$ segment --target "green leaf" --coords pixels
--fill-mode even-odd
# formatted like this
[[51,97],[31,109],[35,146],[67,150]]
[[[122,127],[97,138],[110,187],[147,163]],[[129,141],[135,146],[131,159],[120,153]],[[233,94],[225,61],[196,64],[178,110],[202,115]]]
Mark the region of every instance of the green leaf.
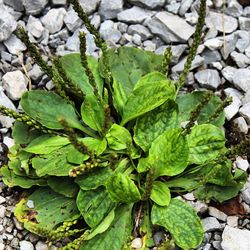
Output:
[[37,137],[41,134],[40,131],[34,129],[30,129],[30,127],[24,123],[19,121],[15,121],[14,125],[12,129],[12,136],[17,144],[27,144]]
[[[93,89],[85,73],[85,71],[81,63],[80,54],[78,53],[71,53],[60,58],[62,65],[68,76],[74,83],[77,86],[87,95],[88,94],[93,94]],[[95,80],[98,90],[100,96],[102,96],[103,86],[103,80],[100,75],[99,73],[98,66],[98,60],[93,57],[89,56],[88,59],[88,64],[94,76]]]
[[95,228],[109,213],[115,206],[115,202],[114,204],[109,197],[107,192],[104,187],[99,187],[98,189],[94,190],[90,190],[86,191],[80,190],[77,197],[77,204],[78,208],[87,224],[92,228]]
[[151,192],[150,199],[154,201],[154,202],[160,206],[165,206],[169,205],[171,198],[170,190],[169,190],[168,186],[164,183],[160,181],[155,181],[154,180],[153,185]]
[[201,124],[203,125],[198,125],[193,127],[190,134],[187,137],[189,148],[190,149],[189,160],[190,163],[202,164],[203,163],[211,160],[217,157],[222,151],[224,149],[225,139],[223,131],[219,128],[213,125],[209,124]]
[[104,139],[102,139],[102,140],[90,137],[86,137],[84,138],[78,139],[82,142],[87,146],[90,151],[95,152],[97,156],[100,155],[106,150],[107,146],[107,141]]
[[[16,206],[14,213],[17,218],[20,222],[23,222],[26,229],[41,236],[43,231],[49,231],[55,229],[55,227],[65,221],[70,221],[75,219],[79,217],[79,212],[76,206],[75,200],[56,193],[49,188],[38,188],[33,194],[26,198],[23,198]],[[29,200],[34,204],[34,208],[30,208],[26,205]]]
[[111,169],[107,167],[108,168],[100,168],[94,169],[88,172],[87,173],[76,178],[75,181],[80,187],[83,190],[90,190],[95,189],[101,186],[104,186],[107,180],[113,173]]
[[154,140],[151,147],[149,151],[149,162],[151,166],[155,169],[155,177],[166,175],[169,176],[173,176],[183,172],[187,166],[188,162],[189,150],[187,142],[185,138],[181,133],[181,129],[169,129],[161,135]]
[[131,202],[135,202],[141,199],[141,196],[139,191],[137,187],[131,179],[126,174],[118,173],[108,178],[110,179],[107,180],[106,187],[109,194],[109,195],[114,202],[124,202],[128,203]]
[[57,193],[58,193],[65,196],[65,197],[72,198],[76,197],[77,194],[79,190],[79,187],[73,182],[75,181],[71,179],[73,178],[65,177],[54,177],[54,176],[48,178],[47,182],[50,188]]
[[5,184],[10,187],[19,186],[19,187],[27,189],[37,185],[38,186],[43,186],[47,185],[47,183],[45,179],[43,179],[39,178],[35,179],[25,176],[21,176],[14,174],[14,172],[9,169],[8,166],[2,166],[0,170],[0,174],[2,175],[2,179]]
[[174,239],[177,245],[185,250],[189,250],[198,247],[203,240],[204,234],[202,223],[193,208],[184,202],[180,200],[176,199],[171,199],[170,204],[164,207],[156,205],[153,206],[151,214],[152,223],[157,225],[162,226],[167,230],[168,230]]
[[63,127],[60,122],[62,118],[66,120],[70,127],[75,128],[82,130],[83,128],[80,122],[79,122],[73,106],[65,100],[53,92],[50,92],[42,90],[32,90],[34,91],[29,91],[25,93],[22,97],[21,102],[22,107],[26,114],[27,114],[34,119],[39,122],[44,126],[51,129],[62,129]]
[[123,110],[122,120],[121,125],[125,124],[129,121],[146,113],[153,110],[161,105],[169,99],[173,99],[175,95],[175,86],[170,80],[166,79],[165,80],[152,82],[147,84],[147,80],[144,85],[140,82],[140,86],[135,88],[128,98]]
[[94,94],[89,94],[85,96],[84,101],[81,107],[81,112],[82,118],[85,124],[86,124],[95,131],[102,132],[103,128],[104,121],[105,119],[105,115],[103,106],[101,103]]
[[68,139],[69,138],[59,136],[43,135],[33,140],[24,150],[27,152],[37,154],[49,154],[56,150],[57,150],[70,143]]
[[50,154],[39,156],[34,157],[32,160],[32,166],[36,171],[37,175],[40,177],[48,175],[57,176],[68,176],[69,172],[73,166],[67,162],[67,157],[68,148],[73,145],[69,145],[57,150]]
[[[176,100],[178,104],[179,110],[179,114],[180,122],[184,122],[190,120],[190,117],[191,113],[195,108],[202,100],[206,94],[208,92],[204,91],[196,91],[194,92],[189,94],[181,95],[177,96]],[[199,115],[197,120],[198,124],[202,124],[207,123],[210,116],[214,114],[215,111],[222,102],[219,97],[215,96],[213,96],[207,105],[201,110],[200,115]],[[220,127],[224,124],[225,120],[225,115],[223,111],[219,116],[219,117],[212,121],[211,124]]]
[[83,154],[76,149],[73,145],[71,145],[68,147],[67,156],[66,154],[67,160],[70,164],[71,163],[80,165],[81,164],[85,161],[89,159],[89,155]]
[[88,241],[83,242],[82,247],[81,245],[80,250],[114,250],[123,250],[131,234],[132,228],[132,219],[131,215],[132,209],[133,204],[123,204],[118,207],[115,211],[115,218],[113,222],[109,228],[104,233],[96,235],[95,237]]
[[167,129],[179,127],[178,120],[178,107],[174,101],[170,100],[165,103],[159,107],[137,118],[136,125],[134,131],[134,140],[145,152],[148,151],[153,141],[159,136],[164,133]]
[[148,158],[140,158],[138,162],[138,164],[137,169],[138,173],[146,172],[147,171],[151,168],[151,164]]

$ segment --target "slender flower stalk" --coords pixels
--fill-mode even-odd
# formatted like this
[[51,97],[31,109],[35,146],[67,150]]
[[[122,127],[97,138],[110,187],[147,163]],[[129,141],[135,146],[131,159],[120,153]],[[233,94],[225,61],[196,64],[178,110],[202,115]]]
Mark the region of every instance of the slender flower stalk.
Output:
[[169,70],[169,68],[173,55],[171,48],[172,47],[167,47],[164,53],[164,56],[162,64],[162,73],[166,75],[167,77]]

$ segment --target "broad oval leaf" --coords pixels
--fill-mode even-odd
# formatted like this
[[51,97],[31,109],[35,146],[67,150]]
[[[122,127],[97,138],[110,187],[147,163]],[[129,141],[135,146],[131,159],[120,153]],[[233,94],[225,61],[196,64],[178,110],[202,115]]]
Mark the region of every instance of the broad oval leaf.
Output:
[[209,124],[204,124],[200,125],[197,125],[192,128],[191,132],[187,137],[189,147],[190,151],[189,158],[189,162],[192,163],[201,164],[211,160],[217,157],[222,151],[225,147],[224,148],[225,141],[225,137],[223,131],[219,128],[213,125]]
[[90,137],[86,137],[84,138],[80,138],[79,140],[85,144],[90,151],[95,153],[96,155],[100,155],[105,151],[107,147],[107,143],[106,139],[102,139],[102,140]]
[[152,223],[163,227],[170,232],[174,240],[177,245],[185,250],[189,250],[198,247],[201,243],[204,236],[204,232],[202,223],[200,219],[197,215],[194,209],[184,202],[178,199],[171,199],[170,204],[164,207],[156,205],[154,205],[152,209],[151,216]]
[[179,126],[178,119],[178,107],[174,101],[170,100],[165,103],[159,107],[137,118],[136,125],[134,131],[134,139],[137,145],[139,145],[144,151],[144,152],[148,151],[150,147],[152,142],[160,135],[170,128],[175,128]]
[[175,95],[175,86],[170,80],[166,79],[161,81],[143,85],[143,84],[137,88],[135,88],[129,97],[124,107],[123,112],[121,125],[125,124],[129,121],[146,113],[153,110],[161,105],[169,99],[173,99]]
[[151,165],[155,170],[155,177],[166,175],[169,176],[173,176],[183,172],[188,164],[189,151],[188,144],[185,137],[181,134],[181,129],[169,129],[161,135],[154,140],[151,147],[149,151],[149,161]]
[[35,139],[25,148],[23,149],[27,152],[37,154],[49,154],[56,150],[57,150],[70,143],[68,139],[69,138],[59,136],[43,135]]
[[[81,63],[80,54],[78,53],[71,53],[60,58],[62,65],[68,76],[73,82],[76,86],[77,86],[86,94],[93,94],[93,89],[91,85],[83,67]],[[88,58],[88,64],[90,68],[93,73],[98,90],[99,95],[102,96],[103,86],[103,80],[100,75],[99,73],[98,66],[98,61],[94,57],[90,56]]]
[[112,223],[110,227],[104,233],[96,235],[95,237],[87,241],[83,242],[81,248],[80,246],[80,250],[123,250],[126,244],[130,239],[132,228],[132,210],[133,204],[123,204],[116,208],[115,213],[115,218]]
[[106,183],[106,187],[109,194],[109,195],[114,202],[123,202],[127,203],[139,201],[141,197],[140,193],[137,187],[131,179],[126,174],[118,173],[109,178]]
[[84,101],[81,107],[81,115],[84,122],[86,124],[95,131],[102,132],[103,128],[104,121],[105,119],[105,115],[103,106],[101,103],[94,94],[90,94],[85,96]]
[[77,197],[77,204],[78,208],[87,224],[92,228],[95,228],[109,213],[115,206],[115,202],[114,204],[109,197],[107,192],[104,187],[99,187],[98,189],[94,190],[90,190],[86,191],[80,190]]
[[62,98],[55,93],[42,90],[32,90],[34,91],[29,91],[24,94],[21,99],[21,105],[26,114],[27,114],[35,120],[39,122],[44,126],[51,129],[64,129],[60,122],[60,119],[65,119],[69,126],[75,128],[82,130],[83,128],[79,121],[74,109],[72,105]]
[[150,199],[154,201],[157,205],[161,206],[165,206],[169,205],[171,198],[171,196],[170,191],[168,187],[164,182],[159,181],[155,181],[154,180],[153,185],[151,192]]
[[[179,116],[180,122],[185,122],[190,120],[191,113],[195,108],[202,100],[206,94],[208,92],[204,91],[196,91],[194,92],[189,94],[181,95],[177,96],[176,102],[178,103],[179,111]],[[219,97],[215,96],[213,96],[206,106],[202,109],[197,119],[198,124],[202,124],[207,123],[209,119],[214,113],[218,107],[218,106],[222,104],[222,102]],[[224,112],[221,112],[221,113],[216,119],[211,121],[210,123],[220,127],[224,124],[225,120],[225,116]]]

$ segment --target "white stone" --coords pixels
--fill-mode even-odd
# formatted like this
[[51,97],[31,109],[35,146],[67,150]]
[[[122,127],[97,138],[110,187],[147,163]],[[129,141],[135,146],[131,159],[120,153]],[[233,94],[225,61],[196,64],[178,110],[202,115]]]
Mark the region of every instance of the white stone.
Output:
[[226,66],[222,71],[222,73],[223,77],[231,83],[232,83],[235,72],[236,74],[237,69],[233,67],[229,66]]
[[248,65],[250,64],[250,58],[245,55],[241,53],[239,53],[235,51],[234,50],[231,54],[231,57],[235,62],[239,68],[244,68]]
[[35,207],[34,204],[33,200],[28,200],[26,204],[27,207],[31,209],[33,209]]
[[2,196],[0,196],[0,204],[2,204],[6,202],[6,199]]
[[101,0],[79,0],[79,2],[80,4],[87,14],[92,14],[97,8],[100,3]]
[[245,201],[249,206],[250,204],[250,177],[249,177],[242,190],[241,191],[241,196],[244,202]]
[[55,9],[51,9],[46,15],[41,18],[41,20],[45,28],[48,29],[51,34],[55,33],[61,30],[61,29],[63,25],[63,21],[66,14],[66,10],[63,8],[59,8]]
[[3,87],[6,91],[7,95],[13,100],[19,100],[24,92],[28,91],[26,87],[28,83],[28,80],[20,70],[16,70],[18,71],[9,72],[5,74],[2,78],[3,83]]
[[120,31],[115,28],[115,26],[114,22],[110,20],[107,20],[101,24],[100,31],[101,36],[106,40],[113,42],[111,43],[116,43],[120,40],[121,36],[122,36]]
[[208,213],[209,215],[218,219],[222,221],[226,221],[228,216],[223,212],[214,207],[209,206],[208,209]]
[[243,13],[243,9],[242,5],[239,4],[237,0],[230,0],[229,2],[228,0],[228,5],[226,10],[226,14],[236,17],[238,17],[242,15]]
[[27,29],[30,34],[33,34],[31,35],[37,38],[40,38],[42,35],[44,31],[44,28],[40,20],[39,19],[34,17],[30,15],[27,23]]
[[14,55],[19,55],[22,51],[26,50],[26,46],[19,40],[21,39],[18,39],[16,35],[12,34],[5,42],[4,40],[4,44],[7,48],[10,53]]
[[3,140],[3,143],[10,149],[13,145],[14,147],[15,142],[14,139],[11,138],[7,136],[5,136]]
[[77,29],[82,25],[82,21],[77,14],[72,8],[71,10],[69,10],[64,18],[64,22],[68,29],[72,32],[73,32]]
[[181,5],[179,9],[179,14],[182,16],[188,11],[193,3],[193,0],[182,0],[181,3]]
[[4,250],[5,248],[5,244],[4,244],[0,242],[0,250]]
[[131,1],[131,3],[139,6],[144,7],[151,9],[153,9],[157,7],[162,7],[165,3],[167,1],[163,0],[129,0],[130,3]]
[[211,38],[213,39],[209,39],[204,42],[204,45],[211,50],[216,50],[220,49],[223,45],[223,39],[219,38]]
[[250,69],[238,69],[235,73],[233,77],[233,83],[235,86],[236,87],[246,92],[250,89]]
[[230,95],[232,98],[232,103],[224,108],[225,115],[227,120],[230,121],[238,112],[241,105],[241,101],[237,96],[231,95]]
[[231,33],[237,29],[238,25],[237,19],[233,17],[226,15],[223,13],[218,13],[213,11],[209,11],[208,15],[206,19],[206,24],[208,28],[212,28],[213,27],[217,29],[218,31],[227,33]]
[[220,230],[222,227],[218,220],[216,218],[212,217],[208,217],[204,219],[202,219],[202,224],[203,222],[205,232],[216,231],[216,230]]
[[40,241],[39,240],[35,246],[35,249],[38,250],[49,250],[49,249],[48,245],[44,242]]
[[0,218],[4,218],[5,217],[6,207],[2,205],[0,205]]
[[131,246],[131,247],[137,249],[141,249],[142,245],[142,239],[140,238],[136,238],[132,241]]
[[248,126],[244,118],[243,117],[239,117],[235,119],[233,120],[235,121],[233,121],[235,125],[239,128],[240,132],[245,133],[243,134],[247,134],[248,132]]
[[40,13],[44,8],[48,2],[48,0],[22,0],[24,6],[27,14],[36,15]]
[[238,225],[238,219],[240,219],[236,216],[228,216],[227,219],[227,225],[231,227],[237,227]]
[[237,39],[238,41],[238,37],[235,33],[231,33],[233,34],[224,37],[223,40],[223,45],[221,49],[220,50],[222,56],[225,60],[229,57],[230,53],[234,51],[236,47]]
[[19,242],[20,246],[20,250],[34,250],[34,247],[32,243],[28,241],[24,240]]
[[99,13],[103,19],[112,19],[117,18],[117,14],[121,12],[123,9],[123,0],[102,0],[99,9]]
[[217,70],[210,69],[207,69],[199,71],[194,75],[196,79],[200,84],[203,88],[204,87],[212,89],[217,89],[221,83],[221,80],[219,74]]
[[229,227],[231,226],[226,226],[223,231],[222,237],[222,241],[221,245],[223,250],[249,250],[250,248],[250,231],[246,230],[242,230],[237,228]]
[[247,159],[243,159],[242,157],[238,156],[236,158],[235,164],[236,162],[236,166],[240,169],[244,171],[248,171],[247,170],[249,167],[249,163]]
[[239,111],[242,116],[246,119],[249,124],[250,124],[250,102],[249,102],[245,104],[240,108],[240,109]]
[[250,31],[250,18],[244,17],[239,17],[239,22],[240,28],[241,30],[245,30]]

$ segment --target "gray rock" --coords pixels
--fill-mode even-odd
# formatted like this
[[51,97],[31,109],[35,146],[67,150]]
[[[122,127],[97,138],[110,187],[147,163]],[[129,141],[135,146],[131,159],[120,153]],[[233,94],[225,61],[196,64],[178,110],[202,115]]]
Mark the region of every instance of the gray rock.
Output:
[[103,19],[112,19],[117,18],[117,14],[121,12],[123,9],[123,0],[102,0],[99,9],[99,13]]
[[0,204],[2,204],[6,202],[6,201],[5,197],[1,196],[0,197]]
[[250,86],[250,69],[238,69],[233,76],[232,82],[234,85],[236,87],[246,92],[249,90]]
[[5,248],[5,244],[4,244],[0,242],[0,250],[4,250]]
[[250,6],[246,7],[245,6],[243,13],[244,16],[249,17],[250,17]]
[[[127,33],[128,29],[129,26],[128,25],[128,24],[121,22],[119,22],[117,26],[119,31],[122,33]],[[134,28],[132,27],[135,25],[129,25],[131,26],[132,26],[129,32],[128,32],[129,34],[133,33],[132,36],[134,33],[135,32],[136,33]],[[139,24],[137,25],[140,26],[146,29],[147,28]],[[140,29],[139,27],[138,29]]]
[[22,1],[12,0],[3,0],[3,3],[11,7],[16,11],[20,11],[19,12],[24,10],[24,5],[23,7]]
[[102,0],[79,0],[80,5],[81,5],[84,10],[88,15],[94,13],[92,12],[96,12],[95,11],[99,5],[101,1]]
[[82,25],[82,21],[77,14],[73,9],[72,9],[68,11],[64,18],[64,22],[68,29],[72,32],[73,32],[77,29]]
[[235,121],[233,121],[235,125],[239,128],[240,132],[247,134],[248,132],[248,126],[244,118],[243,117],[239,117],[237,118],[233,120]]
[[[222,13],[218,13],[213,11],[210,11],[208,14],[207,18],[206,16],[206,24],[208,28],[214,28],[221,32],[225,32],[226,34],[231,33],[237,29],[238,25],[237,19],[233,17],[226,15]],[[224,21],[224,22],[222,21],[223,19]]]
[[40,241],[39,240],[35,246],[35,249],[38,250],[49,250],[49,249],[48,245],[44,242]]
[[[191,70],[192,70],[202,65],[203,65],[204,61],[204,60],[200,55],[196,55],[196,56],[193,61],[191,67],[190,71]],[[176,65],[172,68],[172,71],[177,73],[181,73],[184,69],[184,65],[186,61],[186,57],[184,58]]]
[[150,40],[146,40],[148,41],[144,41],[143,44],[145,50],[148,51],[153,51],[151,52],[155,51],[156,47],[156,44]]
[[36,82],[40,80],[44,74],[43,72],[37,64],[34,64],[32,68],[28,73],[29,77],[34,81]]
[[27,29],[28,33],[29,33],[36,38],[40,38],[42,35],[44,31],[44,28],[41,22],[38,18],[36,18],[31,15],[30,14],[27,24]]
[[236,45],[238,38],[235,34],[233,34],[231,35],[225,36],[225,38],[223,38],[223,45],[220,51],[224,59],[227,59],[230,54],[230,53],[234,51],[236,47]]
[[187,202],[196,210],[196,212],[200,214],[205,214],[203,213],[207,212],[208,208],[208,205],[205,203],[201,201],[189,201],[191,202]]
[[7,48],[10,53],[14,55],[19,55],[22,51],[26,50],[26,46],[20,41],[21,40],[17,38],[16,35],[12,34],[5,42],[4,40],[4,44]]
[[208,49],[212,50],[216,50],[220,49],[223,45],[224,41],[223,43],[223,38],[219,37],[215,38],[209,39],[204,42],[204,44]]
[[16,29],[17,25],[16,21],[12,15],[4,8],[0,6],[0,13],[1,11],[0,20],[0,42],[7,40],[11,35],[14,30]]
[[229,2],[228,0],[228,5],[226,10],[225,13],[231,16],[236,17],[240,17],[243,13],[243,9],[242,5],[239,4],[237,0],[230,0]]
[[223,249],[224,250],[249,250],[250,248],[250,231],[246,230],[242,230],[237,228],[229,227],[231,226],[226,226],[223,231],[222,237],[222,241],[221,245]]
[[22,0],[24,6],[26,11],[26,14],[31,15],[36,15],[40,13],[44,9],[48,2],[48,0]]
[[223,212],[214,207],[209,206],[208,209],[208,214],[211,216],[216,218],[221,221],[226,221],[228,216]]
[[250,18],[244,17],[239,17],[239,22],[240,28],[241,30],[245,30],[250,31]]
[[179,9],[179,15],[183,16],[190,8],[193,2],[193,0],[182,0],[181,3],[181,5]]
[[3,87],[6,91],[7,95],[13,100],[19,100],[24,92],[28,91],[27,90],[26,85],[27,87],[28,81],[27,79],[24,75],[20,70],[16,70],[18,71],[9,72],[4,75],[2,79],[3,83]]
[[134,239],[133,239],[131,243],[131,247],[134,249],[141,249],[142,247],[142,239],[140,238],[136,238]]
[[248,204],[250,205],[250,177],[248,177],[248,179],[243,188],[241,191],[241,196],[243,200],[244,201]]
[[234,51],[230,54],[231,56],[231,57],[235,62],[239,68],[243,68],[248,67],[246,66],[250,64],[250,58],[245,55],[241,53],[239,53],[235,51]]
[[159,7],[165,6],[164,5],[166,1],[167,0],[129,0],[129,2],[135,5],[136,5],[147,8],[152,9]]
[[237,44],[236,42],[236,47],[241,53],[245,52],[245,51],[250,44],[250,32],[246,31],[239,30],[237,33],[238,37]]
[[204,219],[202,219],[202,221],[204,228],[205,232],[209,232],[213,231],[220,230],[222,227],[218,220],[216,218],[212,217],[208,217]]
[[128,34],[132,35],[136,34],[140,35],[140,36],[142,40],[143,41],[148,40],[146,39],[152,38],[153,35],[152,34],[145,26],[138,24],[134,25],[130,25],[127,30]]
[[[0,87],[0,105],[2,105],[6,107],[15,111],[16,109],[14,105],[4,93],[2,87]],[[0,123],[1,123],[3,127],[8,128],[10,128],[15,120],[6,116],[0,115]]]
[[220,84],[221,84],[221,80],[219,74],[217,70],[210,69],[207,69],[199,71],[194,75],[196,79],[202,87],[204,87],[212,89],[217,89]]
[[216,240],[212,242],[213,247],[218,250],[223,250],[221,246],[221,241],[218,241]]
[[0,218],[4,218],[5,216],[6,211],[6,207],[2,205],[0,205]]
[[239,217],[237,216],[228,216],[227,219],[227,225],[231,227],[237,227],[238,225],[238,221]]
[[113,43],[117,43],[120,40],[121,36],[122,36],[120,31],[115,28],[115,26],[114,22],[110,20],[106,20],[101,24],[100,31],[101,36],[106,40],[107,40]]
[[125,10],[121,12],[117,15],[117,19],[120,21],[122,21],[128,23],[137,23],[135,24],[141,23],[146,19],[151,17],[153,14],[153,12],[136,6],[133,7]]
[[237,160],[233,163],[237,166],[236,167],[246,172],[248,170],[249,166],[250,166],[248,160],[246,159],[241,158],[243,157],[237,156],[236,159]]
[[55,9],[51,9],[46,15],[41,18],[41,20],[45,28],[49,30],[50,31],[48,32],[52,34],[57,32],[60,31],[63,25],[63,21],[66,14],[66,10],[63,8],[57,8]]
[[240,108],[240,109],[239,111],[242,116],[246,119],[249,124],[250,124],[250,102],[249,102],[245,104]]
[[53,6],[66,5],[67,1],[68,0],[52,0],[52,2]]
[[162,241],[163,242],[165,238],[164,236],[164,233],[160,231],[156,232],[153,236],[153,239],[156,246],[160,245]]
[[236,73],[237,69],[233,67],[229,66],[226,66],[222,71],[222,73],[223,77],[231,83],[232,83],[234,74]]
[[1,59],[5,61],[10,63],[12,60],[12,55],[9,53],[5,51],[1,51]]
[[219,52],[215,50],[214,51],[208,50],[210,49],[206,49],[202,52],[201,56],[204,58],[204,62],[207,64],[210,64],[217,61],[221,61],[221,56]]
[[134,34],[132,38],[132,41],[135,45],[140,46],[142,42],[140,35],[136,34]]
[[165,6],[166,10],[169,12],[174,13],[172,14],[177,14],[179,10],[181,4],[178,2],[174,2],[174,1],[170,3]]
[[24,240],[19,242],[20,246],[20,250],[34,250],[34,247],[32,243],[28,241]]

